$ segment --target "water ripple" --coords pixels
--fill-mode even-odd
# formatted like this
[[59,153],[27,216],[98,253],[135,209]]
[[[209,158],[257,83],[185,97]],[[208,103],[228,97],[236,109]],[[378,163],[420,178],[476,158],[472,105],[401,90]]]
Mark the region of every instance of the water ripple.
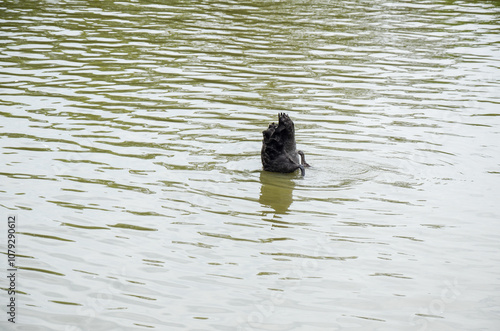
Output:
[[[419,325],[452,327],[492,329],[497,300],[488,294],[498,283],[490,264],[498,241],[497,230],[498,162],[499,47],[498,6],[494,1],[382,2],[292,2],[224,0],[220,1],[60,2],[6,1],[0,4],[0,94],[1,208],[18,215],[21,255],[17,255],[22,283],[22,320],[26,327],[50,330],[68,325],[95,330],[149,328],[230,329],[265,329],[344,328],[354,323],[362,328],[408,329]],[[288,112],[295,122],[297,146],[306,153],[311,166],[304,176],[262,172],[260,161],[261,133],[281,112]],[[475,318],[470,320],[454,308],[466,304]],[[455,294],[437,309],[442,291]],[[469,290],[475,304],[463,301],[464,288]],[[468,243],[458,250],[456,242]]]

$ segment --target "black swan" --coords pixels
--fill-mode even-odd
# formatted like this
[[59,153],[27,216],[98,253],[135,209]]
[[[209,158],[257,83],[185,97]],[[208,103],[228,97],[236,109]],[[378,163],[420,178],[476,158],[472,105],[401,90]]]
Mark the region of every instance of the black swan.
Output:
[[261,153],[261,158],[264,170],[274,172],[290,173],[300,169],[303,177],[305,174],[305,168],[310,166],[306,163],[304,153],[296,150],[295,134],[294,129],[294,124],[287,114],[283,113],[278,114],[279,121],[278,125],[271,123],[267,130],[263,131],[263,143]]

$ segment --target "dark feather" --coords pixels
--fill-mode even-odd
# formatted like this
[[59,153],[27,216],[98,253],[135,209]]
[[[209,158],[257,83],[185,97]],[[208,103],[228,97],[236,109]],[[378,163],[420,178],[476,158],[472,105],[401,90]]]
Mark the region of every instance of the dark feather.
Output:
[[[278,125],[271,123],[267,130],[263,131],[263,143],[261,153],[261,157],[264,170],[268,171],[288,173],[300,169],[303,176],[305,173],[304,167],[310,166],[305,161],[304,155],[302,151],[297,151],[296,148],[294,124],[287,114],[283,113],[278,114],[279,120]],[[298,159],[300,154],[301,160]]]

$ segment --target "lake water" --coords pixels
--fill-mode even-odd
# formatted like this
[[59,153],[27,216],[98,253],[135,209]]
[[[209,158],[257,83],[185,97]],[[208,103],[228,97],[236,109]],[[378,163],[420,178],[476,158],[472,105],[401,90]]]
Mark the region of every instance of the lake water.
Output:
[[[499,1],[138,1],[5,1],[0,1],[0,172],[1,262],[1,329],[11,330],[499,330],[500,324],[500,7]],[[262,172],[260,157],[262,133],[281,111],[288,113],[295,123],[297,143],[311,165],[305,176]],[[16,325],[7,322],[7,215],[17,216]]]

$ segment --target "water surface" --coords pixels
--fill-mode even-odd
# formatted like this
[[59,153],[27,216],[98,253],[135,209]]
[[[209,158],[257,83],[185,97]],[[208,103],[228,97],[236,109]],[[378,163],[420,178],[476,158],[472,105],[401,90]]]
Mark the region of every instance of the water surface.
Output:
[[[500,9],[496,1],[140,1],[125,2],[99,1],[0,1],[0,199],[4,253],[7,214],[18,215],[18,329],[46,330],[496,330],[500,325],[499,235],[500,155]],[[297,142],[312,166],[305,175],[263,173],[260,162],[261,133],[279,112],[287,112],[295,122]],[[0,298],[7,303],[6,290]]]

